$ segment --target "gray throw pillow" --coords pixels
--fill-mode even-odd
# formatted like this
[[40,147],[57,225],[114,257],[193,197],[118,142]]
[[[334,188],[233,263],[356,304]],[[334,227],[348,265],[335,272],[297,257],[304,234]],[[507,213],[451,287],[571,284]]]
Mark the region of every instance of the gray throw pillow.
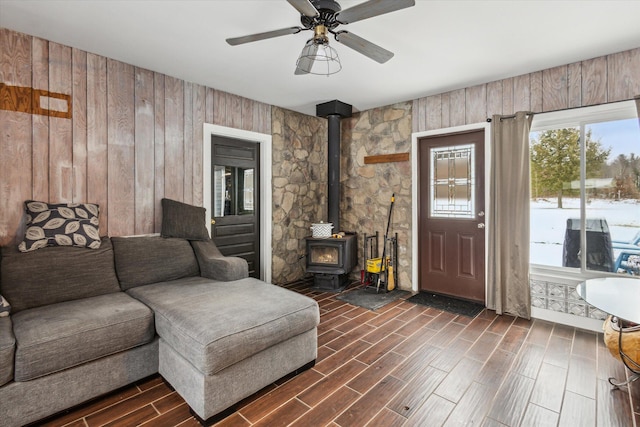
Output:
[[164,198],[161,200],[162,210],[162,220],[161,233],[162,237],[170,237],[181,238],[189,240],[209,240],[209,235],[205,224],[206,218],[206,212],[205,208],[182,203],[174,200]]

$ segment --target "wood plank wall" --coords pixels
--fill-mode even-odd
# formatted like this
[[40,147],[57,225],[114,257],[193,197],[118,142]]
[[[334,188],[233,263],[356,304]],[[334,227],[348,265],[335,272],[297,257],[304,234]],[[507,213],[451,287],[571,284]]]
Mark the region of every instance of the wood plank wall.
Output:
[[0,82],[9,85],[29,87],[72,95],[72,119],[0,110],[0,246],[19,241],[23,232],[23,201],[30,199],[51,202],[95,202],[101,206],[100,233],[115,236],[159,232],[161,219],[160,200],[165,197],[201,206],[203,202],[202,185],[202,131],[205,122],[257,132],[271,134],[271,106],[263,103],[185,81],[31,36],[0,28]]
[[631,99],[640,93],[640,48],[626,51],[488,83],[413,100],[413,132],[419,132],[482,122],[495,114],[509,115],[519,111],[546,112],[607,103]]

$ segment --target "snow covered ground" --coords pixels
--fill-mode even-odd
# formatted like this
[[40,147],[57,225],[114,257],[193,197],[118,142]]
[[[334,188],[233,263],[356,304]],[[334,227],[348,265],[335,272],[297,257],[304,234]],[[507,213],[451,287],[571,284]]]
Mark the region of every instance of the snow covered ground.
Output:
[[[557,209],[557,200],[553,199],[545,200],[531,200],[531,263],[554,266],[562,266],[563,245],[567,218],[580,218],[580,201],[576,198],[564,198],[563,203],[564,209]],[[619,201],[594,199],[587,206],[587,218],[605,218],[610,228],[611,240],[616,241],[627,241],[636,235],[640,230],[640,200],[627,200]]]

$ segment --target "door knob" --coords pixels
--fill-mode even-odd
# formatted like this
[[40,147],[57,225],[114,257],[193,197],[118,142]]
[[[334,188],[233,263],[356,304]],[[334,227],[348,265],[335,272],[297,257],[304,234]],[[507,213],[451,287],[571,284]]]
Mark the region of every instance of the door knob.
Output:
[[215,219],[211,219],[211,225],[215,225],[216,222]]
[[484,217],[485,213],[484,211],[480,211],[478,214],[479,217]]
[[483,223],[478,223],[477,227],[480,229],[484,229],[485,228],[485,224]]

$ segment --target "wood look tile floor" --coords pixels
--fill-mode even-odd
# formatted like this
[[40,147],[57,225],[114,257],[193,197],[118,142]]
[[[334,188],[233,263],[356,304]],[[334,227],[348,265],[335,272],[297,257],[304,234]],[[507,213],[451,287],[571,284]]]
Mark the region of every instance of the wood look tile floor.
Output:
[[[602,334],[537,320],[526,321],[485,310],[473,319],[399,300],[374,312],[336,300],[336,294],[313,291],[304,281],[286,287],[314,298],[320,305],[321,321],[318,330],[318,359],[314,367],[294,377],[284,378],[241,402],[234,413],[219,422],[217,426],[424,426],[428,427],[447,426],[562,426],[575,427],[598,426],[640,426],[640,384],[632,383],[630,389],[612,390],[606,379],[610,377],[623,378],[626,374],[623,364],[612,357],[602,343]],[[157,375],[48,420],[45,426],[198,426],[186,404],[161,377]]]

